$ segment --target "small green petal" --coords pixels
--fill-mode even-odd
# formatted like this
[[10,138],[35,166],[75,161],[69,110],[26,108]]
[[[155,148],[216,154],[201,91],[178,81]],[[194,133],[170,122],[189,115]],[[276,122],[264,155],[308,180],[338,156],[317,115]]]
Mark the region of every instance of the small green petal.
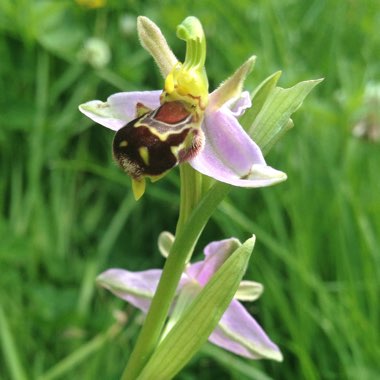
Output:
[[209,107],[216,109],[220,108],[224,104],[231,99],[238,97],[241,93],[243,88],[243,84],[248,74],[252,71],[256,58],[256,56],[252,56],[228,79],[220,85],[218,89],[214,91],[210,97],[210,102]]

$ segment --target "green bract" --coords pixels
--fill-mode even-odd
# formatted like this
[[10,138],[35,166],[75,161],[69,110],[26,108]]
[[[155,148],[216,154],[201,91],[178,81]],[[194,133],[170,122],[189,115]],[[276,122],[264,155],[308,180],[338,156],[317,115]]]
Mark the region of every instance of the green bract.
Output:
[[290,117],[302,104],[304,100],[313,88],[324,79],[310,80],[301,82],[290,88],[285,89],[280,87],[275,86],[282,72],[276,72],[262,82],[255,91],[251,95],[253,106],[245,112],[240,121],[242,125],[248,133],[259,145],[264,154],[268,152],[272,147],[282,136],[287,131],[293,126],[293,122]]
[[238,288],[245,271],[255,243],[255,236],[249,239],[232,254],[225,262],[206,285],[193,302],[189,305],[187,310],[160,344],[150,359],[142,372],[138,378],[140,380],[147,380],[154,379],[158,380],[171,379],[179,372],[206,341],[211,333],[217,325],[220,319],[232,300]]

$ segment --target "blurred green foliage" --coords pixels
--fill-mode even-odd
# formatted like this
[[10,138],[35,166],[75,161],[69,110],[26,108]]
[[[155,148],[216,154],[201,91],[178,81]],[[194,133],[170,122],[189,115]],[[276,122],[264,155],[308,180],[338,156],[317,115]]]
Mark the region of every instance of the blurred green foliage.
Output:
[[[162,88],[162,80],[152,60],[139,45],[134,26],[136,15],[146,15],[159,24],[177,55],[183,56],[184,44],[175,38],[175,27],[189,14],[195,15],[202,21],[208,40],[207,68],[212,89],[253,53],[258,56],[255,70],[245,85],[251,90],[267,76],[278,70],[284,70],[280,85],[287,87],[301,80],[326,77],[295,116],[295,128],[280,141],[268,157],[271,165],[288,173],[289,181],[276,187],[258,190],[235,189],[220,208],[201,238],[198,251],[209,241],[230,236],[244,240],[252,233],[257,234],[257,242],[247,278],[262,282],[266,289],[264,296],[250,309],[285,355],[285,363],[249,362],[207,345],[178,378],[183,379],[375,379],[380,371],[380,255],[379,144],[354,138],[351,131],[360,113],[366,83],[380,81],[378,54],[380,50],[380,3],[376,0],[256,0],[159,1],[109,0],[104,8],[86,9],[73,1],[1,0],[0,5],[0,335],[1,342],[0,379],[118,379],[141,322],[139,314],[127,305],[95,287],[94,280],[98,273],[111,266],[139,270],[163,265],[155,243],[160,230],[174,230],[178,209],[178,173],[175,169],[166,178],[151,186],[142,200],[136,203],[131,195],[130,181],[112,162],[110,150],[112,133],[93,124],[77,111],[78,104],[91,99],[104,99],[114,91]],[[82,52],[87,40],[94,36],[107,43],[111,52],[111,61],[103,66],[93,66]]]

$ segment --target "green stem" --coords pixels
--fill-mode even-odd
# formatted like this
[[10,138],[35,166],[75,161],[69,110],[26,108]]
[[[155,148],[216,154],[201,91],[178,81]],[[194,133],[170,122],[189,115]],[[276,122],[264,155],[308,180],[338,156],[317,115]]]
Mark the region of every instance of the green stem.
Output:
[[44,374],[39,377],[38,376],[38,380],[51,380],[59,378],[68,378],[68,373],[72,373],[73,369],[86,361],[89,357],[102,348],[110,341],[114,339],[122,330],[123,324],[119,322],[116,322],[106,331],[96,336],[91,340],[83,345],[75,351],[71,353],[65,358],[56,364],[49,370]]
[[[8,321],[6,314],[3,309],[2,305],[0,303],[0,342],[1,342],[4,354],[4,365],[7,365],[8,367],[10,377],[14,380],[27,380],[28,378],[27,374],[22,365],[20,356],[10,327]],[[5,367],[4,370],[5,373]]]
[[177,236],[183,228],[191,213],[199,202],[201,198],[202,194],[202,175],[198,172],[191,168],[189,164],[185,163],[185,164],[180,165],[180,176],[181,180],[180,189],[180,207],[179,218],[177,223],[176,232]]
[[187,261],[191,256],[196,243],[200,235],[208,220],[224,197],[229,193],[230,186],[224,183],[217,182],[213,186],[203,197],[193,210],[183,226],[177,234],[168,258],[167,258],[157,290],[155,294],[144,324],[142,328],[134,349],[122,376],[122,380],[135,380],[153,352],[159,340],[162,331],[179,282]]

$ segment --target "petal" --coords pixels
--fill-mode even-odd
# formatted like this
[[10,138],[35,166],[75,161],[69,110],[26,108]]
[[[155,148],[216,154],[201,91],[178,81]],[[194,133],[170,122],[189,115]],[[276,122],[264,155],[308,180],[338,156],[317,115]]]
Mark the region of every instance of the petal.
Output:
[[79,106],[80,111],[94,121],[106,127],[116,131],[137,117],[136,112],[136,107],[139,102],[148,108],[153,109],[157,108],[160,104],[159,98],[162,91],[157,89],[156,91],[128,92],[117,93],[112,95],[104,102],[97,100],[90,101]]
[[204,250],[205,259],[189,266],[186,271],[187,275],[194,279],[203,286],[206,284],[213,275],[227,259],[241,244],[236,238],[231,238],[223,240],[214,242],[207,245]]
[[259,187],[268,186],[282,181],[286,179],[286,174],[276,170],[266,165],[264,158],[260,149],[239,124],[237,120],[226,106],[224,106],[216,111],[206,112],[205,118],[202,127],[205,137],[205,145],[203,149],[193,160],[189,161],[192,167],[202,173],[222,182],[228,183],[235,186],[246,187]]
[[241,94],[244,82],[247,76],[251,71],[254,65],[256,58],[255,56],[252,56],[241,66],[235,72],[232,76],[225,81],[210,95],[209,100],[209,107],[215,110],[220,108],[220,107],[231,99],[236,98]]
[[241,93],[241,95],[237,98],[235,98],[230,100],[226,103],[225,104],[230,110],[233,116],[237,118],[241,116],[244,112],[244,111],[252,106],[250,95],[248,91],[245,91]]
[[112,109],[107,102],[103,102],[99,100],[92,100],[79,106],[79,110],[88,117],[97,123],[102,125],[108,128],[116,131],[123,127],[126,123],[126,121],[122,119],[118,118],[112,113]]
[[209,341],[229,351],[241,356],[253,359],[259,359],[263,358],[272,359],[278,361],[282,361],[283,357],[279,349],[269,338],[260,326],[255,320],[238,301],[233,300],[220,321],[218,326],[209,337]]
[[116,116],[125,120],[128,122],[136,118],[137,117],[136,110],[137,104],[140,103],[147,107],[147,108],[154,109],[158,108],[160,105],[160,96],[163,90],[157,90],[153,91],[131,92],[126,92],[116,93],[110,96],[107,100],[107,102],[110,106],[113,112]]
[[115,295],[133,305],[145,313],[147,313],[161,275],[162,270],[155,269],[139,272],[132,272],[120,269],[110,269],[97,276],[97,283],[109,290]]

